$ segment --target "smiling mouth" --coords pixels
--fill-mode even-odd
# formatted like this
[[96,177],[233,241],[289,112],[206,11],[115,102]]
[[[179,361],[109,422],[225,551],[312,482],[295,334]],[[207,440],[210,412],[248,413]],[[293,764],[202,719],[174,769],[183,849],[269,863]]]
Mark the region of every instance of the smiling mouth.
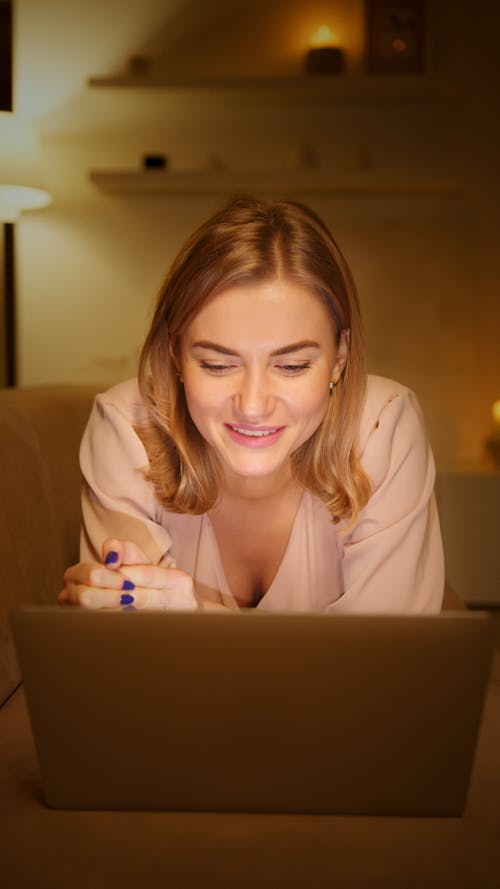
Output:
[[234,425],[228,424],[228,427],[232,430],[242,435],[249,437],[260,438],[269,436],[274,434],[284,427],[272,427],[264,429],[258,429],[244,428]]

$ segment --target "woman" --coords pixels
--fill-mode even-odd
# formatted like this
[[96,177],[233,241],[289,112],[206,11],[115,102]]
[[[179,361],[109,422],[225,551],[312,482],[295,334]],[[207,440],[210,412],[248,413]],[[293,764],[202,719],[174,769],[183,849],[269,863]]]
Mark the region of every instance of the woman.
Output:
[[433,491],[434,465],[416,398],[406,387],[385,379],[366,376],[362,328],[356,291],[347,265],[328,229],[310,208],[291,202],[266,203],[251,198],[234,200],[201,227],[181,250],[162,288],[140,361],[139,380],[122,383],[97,398],[82,443],[83,499],[82,562],[68,569],[59,602],[94,607],[213,608],[342,612],[431,612],[440,610],[444,583],[442,548]]

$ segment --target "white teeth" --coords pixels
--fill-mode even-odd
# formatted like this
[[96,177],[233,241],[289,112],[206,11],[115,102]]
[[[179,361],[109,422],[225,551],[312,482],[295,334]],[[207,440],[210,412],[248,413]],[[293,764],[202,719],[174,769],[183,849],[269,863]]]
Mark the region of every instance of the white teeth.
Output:
[[243,429],[235,426],[231,426],[234,430],[241,434],[252,437],[262,437],[267,436],[273,434],[277,431],[278,427],[268,430],[253,430]]

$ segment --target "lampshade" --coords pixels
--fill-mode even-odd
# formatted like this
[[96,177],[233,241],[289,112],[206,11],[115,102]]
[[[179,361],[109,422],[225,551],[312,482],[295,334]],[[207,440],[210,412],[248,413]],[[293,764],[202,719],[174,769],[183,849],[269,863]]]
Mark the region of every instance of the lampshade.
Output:
[[0,111],[0,221],[12,222],[16,220],[22,211],[47,206],[52,200],[45,188],[40,163],[40,154],[37,136],[31,124],[26,120],[11,112]]

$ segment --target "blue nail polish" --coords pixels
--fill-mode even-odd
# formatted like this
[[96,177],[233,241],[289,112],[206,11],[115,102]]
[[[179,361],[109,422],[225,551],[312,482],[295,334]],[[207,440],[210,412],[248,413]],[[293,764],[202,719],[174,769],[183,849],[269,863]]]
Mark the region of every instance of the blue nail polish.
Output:
[[117,552],[115,551],[110,551],[107,555],[105,559],[105,563],[106,565],[111,564],[113,564],[117,562],[119,557]]
[[122,590],[127,590],[129,591],[135,589],[135,584],[131,581],[127,579],[126,578],[123,582],[122,586]]
[[134,596],[133,596],[129,594],[123,594],[120,599],[120,605],[130,605],[135,601]]

